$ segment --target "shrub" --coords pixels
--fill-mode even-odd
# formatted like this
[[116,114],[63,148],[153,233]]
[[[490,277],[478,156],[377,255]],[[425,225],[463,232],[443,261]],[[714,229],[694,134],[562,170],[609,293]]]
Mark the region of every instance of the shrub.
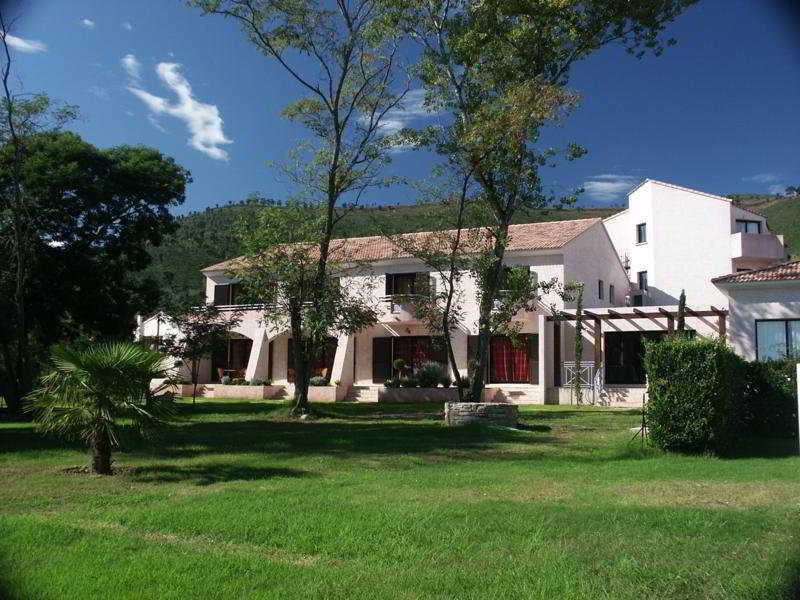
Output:
[[440,383],[441,383],[443,387],[447,388],[451,387],[452,383],[452,381],[451,377],[447,374],[446,374],[440,379]]
[[223,385],[230,385],[231,383],[231,377],[226,375],[221,377],[220,382]]
[[466,389],[470,387],[471,383],[470,378],[467,376],[462,376],[460,382],[461,380],[461,387],[462,389]]
[[419,384],[418,380],[414,377],[399,377],[398,380],[400,386],[404,388],[410,388],[417,387]]
[[721,341],[679,336],[670,336],[657,343],[646,343],[645,364],[648,376],[648,394],[647,417],[650,438],[656,446],[668,451],[728,453],[737,441],[740,430],[744,387],[747,370],[746,363]]
[[407,369],[407,362],[403,359],[399,358],[394,360],[392,364],[393,368],[396,372],[401,373]]
[[231,380],[231,385],[248,385],[246,379],[242,378],[236,378]]
[[264,385],[264,380],[259,378],[253,378],[249,383],[250,386],[260,386]]
[[420,387],[436,387],[446,374],[445,366],[440,363],[432,361],[425,361],[420,367],[415,374],[419,382]]
[[797,403],[796,360],[780,360],[763,362],[755,361],[748,364],[743,421],[745,432],[749,435],[759,437],[781,437],[788,438],[797,436]]
[[322,376],[314,376],[309,379],[309,386],[327,386],[328,382],[326,378]]
[[385,380],[384,385],[387,388],[396,388],[400,387],[400,380],[396,379],[389,378]]

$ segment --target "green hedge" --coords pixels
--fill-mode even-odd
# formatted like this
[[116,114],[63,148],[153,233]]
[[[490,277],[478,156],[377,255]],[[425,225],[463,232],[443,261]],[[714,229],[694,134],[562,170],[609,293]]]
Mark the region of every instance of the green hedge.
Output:
[[665,450],[684,452],[709,452],[724,454],[730,451],[740,437],[743,413],[743,393],[748,370],[746,363],[721,341],[677,336],[670,336],[657,343],[646,343],[645,365],[648,375],[648,394],[647,419],[650,437],[654,444]]
[[759,437],[776,437],[789,438],[798,436],[797,404],[796,359],[776,361],[760,362],[756,361],[748,364],[748,376],[746,382],[743,422],[747,435]]

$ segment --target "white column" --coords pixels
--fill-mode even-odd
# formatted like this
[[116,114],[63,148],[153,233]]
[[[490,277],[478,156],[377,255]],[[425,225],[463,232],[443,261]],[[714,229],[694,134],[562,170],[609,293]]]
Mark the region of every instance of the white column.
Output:
[[353,364],[354,344],[354,335],[345,335],[339,336],[330,379],[331,384],[337,381],[339,382],[336,393],[336,399],[340,400],[345,397],[354,380]]
[[268,358],[269,336],[264,328],[259,328],[254,336],[253,342],[247,367],[245,377],[249,381],[255,378],[265,379],[268,372]]
[[553,322],[547,321],[545,313],[538,315],[538,328],[539,336],[538,340],[539,352],[539,385],[542,389],[542,396],[544,399],[545,389],[553,387],[552,375],[553,371]]

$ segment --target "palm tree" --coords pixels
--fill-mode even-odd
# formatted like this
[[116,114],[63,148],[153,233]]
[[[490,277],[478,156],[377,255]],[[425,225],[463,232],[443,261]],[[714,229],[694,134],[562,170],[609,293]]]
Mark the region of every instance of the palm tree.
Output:
[[[165,391],[172,382],[172,376],[165,364],[165,355],[132,342],[109,342],[86,348],[56,346],[52,352],[53,370],[41,378],[40,387],[28,395],[25,410],[33,414],[40,430],[87,442],[91,449],[91,470],[98,474],[111,474],[111,446],[119,445],[117,433],[120,419],[130,420],[136,426],[159,423],[174,412],[173,396]],[[166,383],[154,390],[150,390],[151,379],[166,378]]]

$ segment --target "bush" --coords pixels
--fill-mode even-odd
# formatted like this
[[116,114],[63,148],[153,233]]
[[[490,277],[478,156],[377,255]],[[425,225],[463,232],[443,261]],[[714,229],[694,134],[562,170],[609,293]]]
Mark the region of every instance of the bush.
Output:
[[419,382],[420,387],[436,387],[446,374],[446,368],[440,363],[432,361],[425,361],[420,367],[415,374]]
[[404,388],[413,388],[418,386],[419,384],[418,380],[414,377],[399,377],[398,380],[400,386]]
[[269,380],[265,380],[260,378],[253,378],[249,383],[250,386],[260,386],[269,385],[271,384],[266,382]]
[[309,379],[309,386],[328,386],[328,381],[325,377],[321,376],[314,376]]
[[797,436],[797,403],[796,360],[780,360],[763,362],[755,361],[748,364],[743,421],[745,431],[749,436],[790,438]]
[[394,360],[392,364],[393,368],[396,372],[401,373],[407,369],[407,362],[403,359],[399,358]]
[[452,381],[451,377],[447,374],[446,374],[440,379],[440,383],[441,383],[443,387],[447,388],[451,387],[452,383]]
[[231,380],[231,385],[248,385],[248,382],[243,378],[236,378]]
[[467,376],[462,376],[460,381],[461,383],[461,388],[463,389],[467,389],[470,387],[471,383],[470,378]]
[[396,379],[389,378],[385,380],[384,385],[387,388],[396,388],[400,387],[400,380]]
[[648,392],[647,419],[650,437],[655,445],[667,451],[728,453],[739,438],[747,364],[721,341],[698,338],[692,339],[680,336],[670,336],[657,343],[646,343],[645,364],[648,376]]
[[223,385],[230,385],[231,383],[231,377],[226,375],[221,377],[220,382]]

